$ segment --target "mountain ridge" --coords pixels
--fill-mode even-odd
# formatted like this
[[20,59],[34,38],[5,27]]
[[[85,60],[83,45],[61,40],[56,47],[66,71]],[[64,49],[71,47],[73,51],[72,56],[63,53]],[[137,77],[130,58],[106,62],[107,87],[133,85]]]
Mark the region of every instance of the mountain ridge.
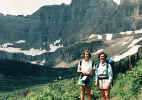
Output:
[[[17,44],[12,47],[21,47],[22,50],[27,50],[36,49],[48,51],[50,50],[50,46],[54,43],[54,41],[58,40],[62,41],[58,44],[61,44],[63,48],[64,47],[69,48],[71,45],[86,39],[92,34],[97,34],[101,35],[106,33],[113,34],[130,30],[133,30],[132,26],[134,22],[133,23],[133,19],[129,16],[126,16],[126,15],[125,11],[123,14],[123,9],[114,3],[110,0],[72,0],[72,1],[71,5],[67,5],[63,4],[59,6],[60,5],[48,6],[44,6],[42,7],[32,15],[28,16],[21,16],[23,15],[16,16],[6,15],[8,16],[0,15],[0,28],[1,26],[0,33],[0,44],[11,43],[21,40],[23,40],[27,42],[23,45],[24,44]],[[40,57],[44,55],[45,59],[49,60],[50,56],[52,56],[55,54],[53,53],[46,53],[40,56]],[[28,58],[27,56],[23,58],[25,59],[26,57],[29,59],[38,59],[37,57],[33,57],[29,56]],[[55,55],[62,54],[63,54],[62,50],[58,50],[61,52],[56,54]],[[20,57],[20,56],[23,57],[23,53],[22,55],[15,54]],[[6,54],[7,55],[11,56],[12,55]],[[135,31],[138,28],[136,27]],[[80,45],[84,45],[86,44],[82,44]],[[101,41],[100,44],[101,46]],[[90,45],[92,44],[87,44]],[[80,54],[81,50],[79,53]]]

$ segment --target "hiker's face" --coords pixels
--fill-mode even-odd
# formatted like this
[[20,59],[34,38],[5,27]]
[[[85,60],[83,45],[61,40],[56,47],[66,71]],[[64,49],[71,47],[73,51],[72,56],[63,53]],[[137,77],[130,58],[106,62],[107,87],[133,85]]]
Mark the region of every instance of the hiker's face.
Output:
[[85,59],[89,59],[89,52],[85,52]]
[[105,55],[103,54],[100,55],[100,60],[101,62],[105,62]]

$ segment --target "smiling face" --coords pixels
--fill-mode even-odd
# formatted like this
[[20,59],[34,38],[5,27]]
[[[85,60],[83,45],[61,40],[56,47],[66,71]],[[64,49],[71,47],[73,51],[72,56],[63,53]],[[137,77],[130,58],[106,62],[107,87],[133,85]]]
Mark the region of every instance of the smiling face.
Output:
[[82,54],[84,60],[87,61],[91,58],[91,54],[89,50],[85,50]]
[[105,61],[105,54],[101,54],[100,56],[100,60],[103,64]]
[[90,57],[90,55],[88,51],[85,51],[84,56],[85,61],[88,61]]

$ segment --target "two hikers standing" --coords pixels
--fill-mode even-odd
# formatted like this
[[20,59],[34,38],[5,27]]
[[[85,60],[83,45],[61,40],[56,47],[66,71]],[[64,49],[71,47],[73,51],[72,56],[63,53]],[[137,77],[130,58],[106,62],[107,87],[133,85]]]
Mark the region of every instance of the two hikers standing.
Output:
[[81,100],[84,100],[85,91],[85,89],[88,97],[88,100],[91,100],[91,88],[94,80],[93,79],[94,74],[95,76],[95,84],[100,90],[102,96],[102,100],[110,100],[110,90],[113,77],[111,65],[106,61],[107,55],[103,52],[101,52],[98,56],[100,62],[98,64],[94,64],[94,62],[89,58],[91,58],[91,54],[87,49],[84,53],[83,51],[83,58],[78,65],[77,73],[78,72],[80,72],[81,73],[78,84],[80,85],[81,93]]

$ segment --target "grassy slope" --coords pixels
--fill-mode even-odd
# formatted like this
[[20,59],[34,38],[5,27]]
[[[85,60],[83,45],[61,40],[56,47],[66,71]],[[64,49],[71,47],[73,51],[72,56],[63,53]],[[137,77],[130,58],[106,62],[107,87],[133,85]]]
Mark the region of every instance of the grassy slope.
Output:
[[[76,77],[74,77],[72,78],[61,80],[55,80],[54,82],[42,84],[37,85],[30,87],[29,91],[30,90],[24,98],[23,97],[20,99],[25,100],[79,100],[80,98],[80,89],[77,83],[78,78]],[[141,87],[142,89],[142,67],[142,60],[138,61],[135,67],[131,70],[130,70],[125,73],[120,73],[115,81],[114,85],[111,91],[111,96],[112,100],[140,100],[142,92]],[[96,87],[93,87],[92,96],[95,100],[95,98],[100,98],[99,92]],[[8,100],[12,100],[14,99],[10,99]],[[74,74],[73,72],[72,74]],[[23,90],[24,92],[24,89]],[[26,92],[26,89],[25,90]]]
[[142,60],[141,60],[139,61],[138,61],[132,70],[130,70],[123,74],[120,73],[117,78],[114,86],[112,89],[111,94],[113,98],[113,100],[141,100],[142,88]]
[[[133,69],[128,71],[125,73],[120,73],[115,81],[115,83],[111,91],[111,94],[112,100],[139,100],[141,99],[142,89],[141,91],[142,85],[142,60],[139,60],[136,65]],[[79,86],[77,86],[77,78],[73,78],[71,79],[67,79],[60,81],[54,82],[50,84],[45,84],[45,87],[43,87],[42,91],[36,91],[34,94],[33,92],[28,94],[25,100],[31,100],[37,98],[39,98],[39,100],[46,100],[47,98],[53,100],[79,100],[80,92]],[[97,92],[97,88],[93,87],[92,96],[94,98],[98,98],[100,97],[99,92],[98,90]]]
[[[61,72],[69,78],[65,78],[62,80],[55,80],[51,82],[44,82],[40,84],[34,84],[34,85],[27,88],[17,89],[13,91],[5,92],[0,92],[0,99],[2,95],[3,96],[8,97],[8,100],[79,100],[80,98],[80,89],[78,85],[77,84],[78,77],[69,77],[76,74],[73,69],[71,72],[68,72],[68,70],[65,70]],[[125,73],[120,73],[115,81],[114,85],[111,91],[111,96],[112,100],[140,100],[141,98],[142,92],[141,88],[142,88],[142,66],[142,60],[139,60],[136,64],[132,70],[129,70]],[[93,87],[92,95],[93,99],[98,98],[100,98],[99,92],[96,87]],[[33,83],[42,81],[43,80],[47,80],[48,77],[43,77],[37,77],[36,78],[31,80]],[[22,86],[26,85],[27,84],[26,81],[22,80],[20,82],[20,79],[17,83],[22,84]],[[4,76],[1,76],[1,80],[3,79],[4,81]],[[10,86],[9,89],[14,87]],[[7,79],[9,83],[11,81]],[[68,74],[66,73],[69,73],[69,76],[67,76]],[[8,82],[7,85],[8,87]],[[15,85],[16,83],[15,81]]]

